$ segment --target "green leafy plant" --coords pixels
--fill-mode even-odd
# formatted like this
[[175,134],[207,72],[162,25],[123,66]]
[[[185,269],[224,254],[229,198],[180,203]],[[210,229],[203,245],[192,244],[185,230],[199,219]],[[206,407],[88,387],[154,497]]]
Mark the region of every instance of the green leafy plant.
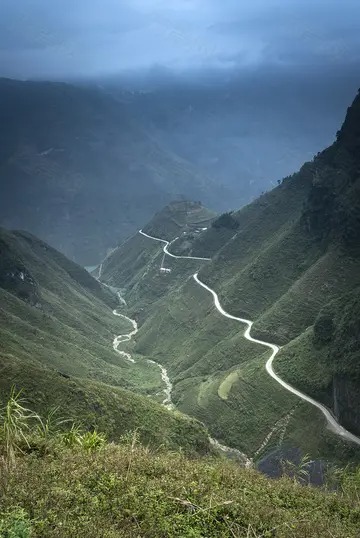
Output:
[[77,446],[81,446],[82,442],[82,432],[81,427],[79,424],[73,423],[70,429],[59,436],[63,444],[67,447],[72,448]]
[[83,432],[80,424],[73,423],[70,429],[60,435],[60,439],[65,446],[69,448],[80,447],[90,452],[102,448],[107,442],[105,434],[100,433],[95,430],[91,432]]
[[27,516],[27,515],[23,509],[17,509],[10,512],[1,515],[0,520],[0,536],[3,538],[31,538],[31,524]]
[[288,460],[283,460],[281,463],[283,474],[293,478],[295,482],[296,481],[303,483],[308,483],[310,476],[309,468],[311,461],[310,455],[305,454],[298,463],[293,462]]
[[93,451],[98,450],[106,445],[107,440],[105,435],[94,430],[93,432],[88,432],[84,433],[81,437],[81,444],[82,448],[88,451]]
[[46,417],[43,419],[40,418],[38,427],[37,432],[40,437],[46,441],[50,438],[59,435],[61,432],[61,427],[62,425],[70,422],[70,420],[61,418],[57,416],[58,410],[59,412],[59,407],[52,407],[49,411]]

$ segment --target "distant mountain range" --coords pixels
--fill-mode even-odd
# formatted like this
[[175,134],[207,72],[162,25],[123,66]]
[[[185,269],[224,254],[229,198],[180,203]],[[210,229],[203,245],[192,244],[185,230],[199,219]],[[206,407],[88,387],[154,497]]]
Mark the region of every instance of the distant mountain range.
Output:
[[230,199],[224,187],[219,186],[206,174],[151,137],[126,107],[104,92],[59,83],[23,82],[0,79],[0,175],[1,181],[0,224],[10,228],[23,229],[34,233],[83,265],[92,265],[104,257],[108,249],[136,230],[149,219],[154,212],[171,200],[184,197],[202,201],[211,207],[224,208]]
[[305,162],[313,158],[315,152],[331,143],[349,102],[357,88],[355,72],[341,80],[336,75],[325,70],[322,76],[306,77],[301,73],[290,72],[287,65],[286,71],[263,70],[237,73],[228,71],[183,77],[159,72],[141,80],[114,79],[102,83],[102,88],[117,98],[159,143],[189,161],[201,171],[213,177],[231,191],[233,197],[224,209],[239,208],[276,185],[278,180],[296,170]]

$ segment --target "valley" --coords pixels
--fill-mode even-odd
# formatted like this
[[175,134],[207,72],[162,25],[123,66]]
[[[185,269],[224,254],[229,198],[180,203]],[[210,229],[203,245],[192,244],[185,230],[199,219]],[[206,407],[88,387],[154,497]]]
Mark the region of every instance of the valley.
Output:
[[360,32],[360,2],[257,0],[101,1],[3,0],[0,11],[0,538],[360,538]]
[[[211,435],[220,442],[260,459],[274,451],[295,447],[313,456],[344,461],[358,458],[357,395],[356,382],[345,381],[345,374],[334,372],[333,360],[327,357],[336,321],[328,321],[327,310],[336,311],[336,304],[345,304],[351,292],[356,296],[360,284],[356,232],[345,231],[356,225],[355,213],[345,211],[358,199],[354,194],[358,154],[349,135],[349,127],[357,129],[358,97],[352,105],[336,142],[276,188],[240,211],[225,214],[196,230],[167,229],[169,209],[164,210],[139,233],[121,245],[107,259],[102,270],[104,281],[125,290],[130,317],[136,317],[140,328],[135,341],[135,352],[158,362],[167,369],[173,388],[173,399],[175,407],[207,424]],[[341,204],[342,223],[333,235],[331,218],[340,219],[340,212],[327,213],[327,197],[323,197],[323,207],[319,206],[318,194],[329,191],[332,207]],[[210,307],[207,296],[211,290],[216,290],[220,308],[231,316],[221,320]],[[241,319],[247,324],[250,341],[246,341],[237,326]],[[259,351],[258,342],[271,347],[272,357]],[[329,326],[325,337],[319,336],[326,319]],[[193,281],[195,272],[206,288]],[[336,177],[342,177],[342,187],[339,191]],[[344,384],[353,391],[345,397]],[[333,188],[325,180],[334,177]],[[352,344],[356,355],[356,334]],[[324,338],[325,347],[321,348],[320,338]],[[323,221],[316,215],[324,211]]]
[[[220,303],[219,298],[215,291],[202,282],[199,278],[197,272],[193,276],[196,283],[203,288],[213,296],[214,304],[219,313],[226,318],[237,321],[248,326],[244,333],[244,338],[251,342],[270,348],[272,351],[271,355],[267,360],[265,366],[267,373],[286,390],[319,409],[324,416],[328,426],[335,434],[347,441],[360,445],[360,438],[354,435],[339,424],[334,415],[322,404],[293,387],[287,383],[276,374],[273,368],[273,362],[280,349],[277,345],[271,344],[252,337],[250,333],[253,323],[251,321],[231,315],[223,309]],[[174,239],[170,242],[160,238],[151,236],[140,230],[139,234],[153,241],[163,244],[164,257],[161,262],[160,271],[164,268],[164,259],[166,255],[171,258],[204,261],[211,261],[210,258],[191,256],[180,256],[172,254],[168,249],[178,238]],[[172,386],[166,370],[162,365],[158,365],[164,375],[162,377],[165,382],[166,386],[165,392],[167,396],[163,402],[170,410],[173,406],[171,395]],[[135,330],[127,335],[118,337],[114,340],[117,342],[126,341],[130,337],[138,332],[137,323],[133,320],[129,320],[133,325]],[[255,456],[262,452],[266,447],[276,428],[276,424],[259,449],[255,452]],[[231,451],[230,447],[224,447],[216,440],[212,440],[213,444],[219,448],[224,452]],[[221,397],[219,388],[219,396],[225,400],[230,392],[232,384],[226,391],[226,395]],[[127,360],[134,361],[129,355],[124,354]],[[153,361],[149,361],[155,364],[157,364]]]
[[203,201],[211,207],[228,207],[226,187],[215,183],[209,174],[200,171],[192,164],[168,149],[148,133],[127,107],[96,87],[81,87],[59,82],[21,81],[0,78],[0,173],[2,184],[2,195],[0,199],[0,226],[28,231],[54,246],[69,258],[83,265],[92,266],[105,257],[113,245],[137,231],[159,208],[175,199],[190,198]]
[[[117,439],[136,428],[143,441],[153,446],[166,445],[174,447],[182,446],[185,451],[206,453],[211,450],[206,430],[200,423],[179,413],[171,414],[161,405],[164,386],[159,367],[146,361],[130,362],[131,354],[116,352],[114,348],[130,340],[129,324],[135,332],[135,325],[118,310],[119,299],[113,292],[93,278],[83,269],[43,242],[29,234],[0,230],[0,269],[1,275],[0,298],[0,399],[5,402],[13,385],[20,390],[36,412],[43,413],[58,407],[64,417],[78,421],[87,428],[98,428],[106,433],[110,439]],[[147,396],[158,393],[159,404]]]

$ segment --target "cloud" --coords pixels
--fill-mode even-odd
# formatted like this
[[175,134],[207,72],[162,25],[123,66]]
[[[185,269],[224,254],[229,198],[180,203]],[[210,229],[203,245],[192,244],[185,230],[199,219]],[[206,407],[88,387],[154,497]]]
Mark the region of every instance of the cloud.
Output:
[[355,21],[360,20],[360,5],[357,0],[254,0],[127,0],[61,0],[2,0],[0,23],[0,72],[1,76],[55,78],[115,73],[127,69],[144,69],[156,64],[179,69],[230,66],[244,67],[275,63],[290,65],[353,62],[359,61],[360,42]]

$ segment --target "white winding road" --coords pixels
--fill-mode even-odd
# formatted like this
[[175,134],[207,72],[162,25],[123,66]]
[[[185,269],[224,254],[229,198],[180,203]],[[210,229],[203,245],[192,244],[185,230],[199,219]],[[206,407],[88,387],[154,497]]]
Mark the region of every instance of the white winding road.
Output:
[[211,261],[211,258],[198,257],[190,256],[185,256],[175,255],[169,252],[168,248],[172,244],[177,240],[180,239],[177,237],[170,242],[156,237],[151,236],[147,234],[141,230],[139,230],[139,233],[144,236],[152,240],[153,240],[164,243],[163,252],[167,255],[172,258],[179,259],[187,259],[194,260],[207,261]]
[[212,294],[214,300],[214,304],[219,313],[225,317],[247,325],[247,327],[244,333],[244,337],[248,340],[266,347],[271,350],[271,354],[266,363],[266,370],[270,376],[287,390],[300,398],[318,408],[324,415],[331,430],[342,438],[360,445],[360,438],[350,432],[340,425],[332,414],[326,407],[307,395],[301,392],[280,378],[274,371],[273,366],[273,361],[280,349],[277,345],[273,344],[253,338],[250,334],[253,322],[245,319],[234,316],[224,310],[220,303],[217,293],[199,279],[198,274],[196,273],[192,276],[196,282],[207,291]]
[[[197,272],[193,276],[196,283],[209,292],[213,296],[214,304],[219,313],[226,318],[234,320],[247,325],[243,336],[250,341],[266,347],[271,350],[271,354],[266,363],[266,371],[275,381],[288,391],[319,409],[325,418],[331,431],[338,435],[343,439],[360,445],[360,438],[351,433],[338,423],[335,417],[326,407],[309,396],[303,393],[279,377],[274,371],[273,366],[273,362],[280,349],[277,345],[273,344],[253,338],[250,333],[253,323],[252,321],[237,317],[230,314],[224,310],[220,303],[217,293],[199,279]],[[168,249],[171,244],[179,238],[176,238],[170,242],[147,234],[139,229],[140,234],[152,240],[164,243],[163,252],[170,257],[178,259],[190,259],[204,261],[211,261],[211,258],[196,257],[188,256],[177,256],[170,253]]]

